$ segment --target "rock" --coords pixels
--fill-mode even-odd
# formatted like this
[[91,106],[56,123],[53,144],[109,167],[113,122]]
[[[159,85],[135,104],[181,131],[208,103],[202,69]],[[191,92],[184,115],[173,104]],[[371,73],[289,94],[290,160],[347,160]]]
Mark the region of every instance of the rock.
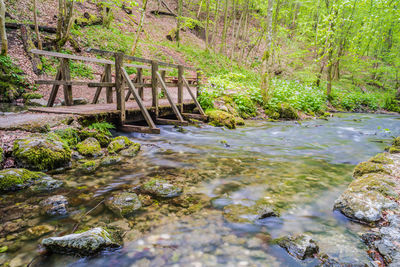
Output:
[[109,153],[114,154],[120,152],[120,151],[129,147],[135,143],[130,140],[125,136],[119,136],[115,138],[114,138],[108,146],[107,149]]
[[384,165],[380,163],[376,163],[369,161],[365,162],[362,162],[358,164],[355,168],[353,173],[353,177],[356,178],[360,177],[365,174],[372,173],[390,173],[385,167]]
[[29,106],[34,106],[43,107],[47,106],[47,101],[44,99],[29,99],[27,100],[26,100],[25,104]]
[[90,137],[92,137],[98,140],[102,148],[103,147],[107,147],[111,140],[109,136],[106,134],[101,132],[94,129],[84,129],[79,132],[79,136],[81,140],[84,140]]
[[85,174],[89,174],[93,173],[97,170],[99,166],[98,162],[97,162],[93,160],[89,160],[84,162],[80,165],[77,167],[77,171]]
[[[73,105],[84,105],[89,103],[88,99],[84,98],[73,98]],[[64,99],[62,102],[61,100],[61,105],[65,105]]]
[[103,166],[108,166],[117,164],[121,162],[122,160],[122,158],[118,156],[109,156],[105,157],[105,158],[101,160],[100,165]]
[[68,213],[67,209],[68,201],[66,197],[61,195],[56,195],[51,197],[50,197],[40,202],[40,205],[42,209],[41,211],[43,215],[56,216],[63,216],[67,214]]
[[286,103],[282,103],[278,105],[278,109],[277,111],[279,114],[279,118],[281,119],[294,120],[298,120],[299,118],[299,116],[297,112],[290,104]]
[[278,217],[280,216],[279,212],[274,209],[273,207],[266,205],[262,205],[256,208],[257,214],[257,219],[264,219],[270,217]]
[[98,157],[102,155],[103,155],[103,153],[101,149],[101,146],[97,139],[93,138],[94,137],[90,137],[81,142],[76,145],[77,151],[82,155],[88,157]]
[[43,239],[42,244],[45,248],[54,253],[65,254],[71,254],[83,256],[93,255],[107,248],[113,248],[121,246],[114,236],[106,230],[100,227],[84,232],[75,234],[66,235],[61,237],[52,237]]
[[138,196],[134,193],[124,192],[120,193],[115,194],[106,200],[105,205],[115,214],[119,216],[126,217],[128,217],[134,214],[138,210],[142,207],[141,201],[140,201]]
[[300,234],[302,235],[290,236],[284,237],[277,240],[277,243],[283,248],[291,255],[301,260],[312,257],[319,252],[319,248],[315,241],[309,236],[308,235]]
[[36,239],[55,230],[55,227],[50,225],[37,225],[26,230],[24,237],[25,240],[29,240]]
[[13,150],[13,155],[18,166],[35,170],[50,170],[64,167],[70,163],[71,157],[71,151],[67,144],[63,143],[57,135],[53,134],[35,134],[37,135],[32,135],[25,138],[15,140]]
[[74,148],[81,140],[79,136],[78,130],[74,128],[68,127],[69,128],[59,129],[55,130],[54,133],[56,134],[71,147]]
[[34,172],[24,169],[18,169],[13,168],[9,169],[5,169],[0,171],[0,191],[13,191],[18,190],[29,187],[31,191],[35,192],[48,191],[53,190],[61,186],[62,182],[54,179],[50,177],[43,173],[38,172]]
[[378,222],[382,217],[382,212],[389,209],[394,209],[400,206],[390,198],[396,196],[395,186],[397,182],[394,177],[380,173],[369,173],[371,174],[366,174],[352,182],[349,186],[335,202],[334,209],[342,212],[343,214],[351,219],[361,222],[369,224]]
[[128,148],[121,150],[120,154],[123,156],[128,157],[135,157],[138,153],[139,152],[141,147],[139,143],[133,143],[133,144],[128,147]]
[[178,187],[168,183],[167,181],[156,179],[151,179],[150,181],[142,185],[140,189],[143,192],[157,197],[168,198],[176,197],[182,194],[183,191],[182,188]]
[[210,124],[217,127],[226,127],[229,129],[235,129],[236,127],[236,120],[234,116],[233,115],[223,111],[219,110],[210,110],[206,112]]

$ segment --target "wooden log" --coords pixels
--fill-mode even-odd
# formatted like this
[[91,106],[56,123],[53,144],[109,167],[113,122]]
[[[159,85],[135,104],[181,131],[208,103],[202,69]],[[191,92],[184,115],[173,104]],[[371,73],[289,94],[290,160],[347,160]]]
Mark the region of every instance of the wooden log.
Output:
[[176,17],[176,14],[168,12],[161,11],[155,10],[149,12],[152,14],[155,15],[160,15],[169,16]]
[[157,118],[156,120],[156,124],[163,125],[171,125],[184,126],[188,126],[188,122],[187,121],[183,121],[167,119],[161,118]]
[[102,64],[108,64],[113,65],[115,64],[113,61],[101,59],[92,58],[80,56],[66,54],[55,52],[46,51],[42,50],[33,49],[32,51],[31,49],[31,53],[38,55],[54,57],[59,58],[64,58],[73,60],[77,60],[82,61],[95,63]]
[[151,62],[152,66],[152,75],[151,79],[152,85],[152,107],[156,108],[155,109],[156,117],[157,117],[159,113],[158,106],[158,75],[157,77],[158,69],[158,63],[157,61],[153,61]]
[[143,133],[154,134],[160,134],[160,129],[158,128],[153,128],[141,126],[130,125],[124,124],[118,128],[120,131],[128,133],[133,132]]
[[124,126],[126,118],[124,92],[123,88],[124,84],[124,80],[122,77],[122,70],[123,66],[124,54],[122,53],[115,53],[115,74],[116,94],[117,110],[121,111],[120,112],[120,119],[119,124]]
[[74,105],[73,104],[72,87],[72,85],[68,84],[69,81],[70,83],[71,78],[70,71],[69,59],[63,58],[61,61],[61,74],[63,81],[66,81],[67,83],[65,84],[63,86],[64,95],[64,99],[65,105],[70,106]]
[[[105,67],[105,74],[106,74],[105,78],[105,82],[112,83],[112,78],[111,65],[109,64],[108,63]],[[107,103],[113,103],[112,87],[106,87],[106,99]],[[115,87],[115,83],[112,84],[114,84],[113,87]]]
[[207,121],[208,117],[209,116],[199,114],[187,113],[182,113],[182,116],[185,118],[190,119],[194,119],[202,121]]
[[[96,92],[92,102],[92,104],[96,104],[97,103],[101,93],[103,87],[102,86],[98,86],[96,90]],[[107,74],[106,73],[106,68],[101,76],[100,82],[104,82]],[[108,66],[107,64],[106,66]]]
[[177,84],[178,88],[178,105],[179,107],[181,112],[183,112],[183,81],[184,67],[181,65],[179,65],[178,70],[178,80]]
[[[30,24],[16,23],[7,22],[6,24],[6,28],[11,29],[20,29],[22,25],[23,26],[29,26],[29,28],[33,30],[35,29],[35,25],[34,24]],[[58,30],[54,27],[42,26],[39,25],[39,31],[48,32],[46,33],[51,33],[55,34],[57,31]]]

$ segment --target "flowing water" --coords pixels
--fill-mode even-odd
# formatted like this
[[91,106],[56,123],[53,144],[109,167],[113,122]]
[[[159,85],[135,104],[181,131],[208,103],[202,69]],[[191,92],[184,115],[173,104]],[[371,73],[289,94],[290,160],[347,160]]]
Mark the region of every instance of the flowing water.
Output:
[[[127,223],[124,247],[119,249],[105,252],[92,258],[53,255],[40,261],[40,266],[226,266],[316,266],[319,262],[313,259],[298,262],[270,240],[289,234],[308,233],[319,244],[321,252],[342,262],[353,263],[369,263],[365,247],[358,234],[366,230],[364,226],[351,222],[339,213],[332,211],[333,203],[352,180],[352,171],[355,165],[382,151],[389,144],[391,137],[400,135],[400,116],[361,114],[339,114],[328,121],[320,120],[298,122],[278,122],[248,121],[245,127],[234,130],[210,127],[185,127],[186,133],[170,126],[162,127],[161,135],[132,134],[128,136],[142,143],[142,152],[135,158],[121,165],[100,170],[93,175],[77,175],[72,171],[53,177],[66,180],[65,188],[57,193],[67,195],[75,211],[69,217],[50,220],[41,218],[36,222],[57,225],[57,233],[70,231],[80,221],[80,227]],[[129,190],[150,177],[159,177],[184,187],[185,194],[196,200],[192,204],[153,202],[142,212],[129,220],[116,219],[110,212],[100,206],[82,220],[82,215],[94,207],[113,191]],[[267,204],[280,210],[280,216],[256,220],[252,207]],[[38,241],[24,242],[24,246],[16,252],[20,259],[32,259]]]

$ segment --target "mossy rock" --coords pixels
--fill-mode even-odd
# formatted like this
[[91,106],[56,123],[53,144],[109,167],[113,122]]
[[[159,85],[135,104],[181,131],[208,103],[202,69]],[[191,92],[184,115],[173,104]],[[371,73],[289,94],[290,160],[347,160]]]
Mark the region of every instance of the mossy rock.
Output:
[[180,187],[173,185],[164,180],[154,178],[149,181],[141,186],[140,189],[143,193],[145,193],[158,197],[165,198],[169,198],[176,197],[181,195],[183,191]]
[[108,146],[107,149],[109,153],[114,154],[119,152],[124,149],[125,149],[134,144],[128,137],[124,136],[119,136],[115,138],[114,138]]
[[282,104],[278,105],[278,112],[280,116],[279,118],[281,119],[292,120],[298,120],[299,118],[299,116],[297,112],[290,104],[286,103],[280,103]]
[[121,157],[117,156],[108,156],[104,158],[103,158],[100,163],[101,166],[106,166],[115,165],[121,163],[122,159]]
[[300,234],[301,235],[283,237],[276,240],[274,241],[277,243],[283,248],[291,255],[301,260],[303,260],[307,258],[311,258],[319,252],[319,247],[315,241],[309,236],[308,235]]
[[121,150],[120,155],[127,157],[135,157],[138,153],[140,151],[141,145],[138,143],[133,143],[133,144],[128,147],[128,148]]
[[46,133],[50,132],[50,126],[48,123],[36,122],[33,122],[29,123],[23,124],[8,128],[8,130],[17,130],[29,132],[34,133]]
[[248,223],[263,219],[270,217],[279,217],[280,215],[279,210],[271,205],[263,204],[256,204],[252,206],[246,206],[239,204],[232,204],[224,207],[224,218],[231,222],[236,223]]
[[280,114],[274,110],[272,109],[265,109],[265,113],[270,119],[274,120],[278,120],[280,118]]
[[74,148],[81,140],[79,136],[78,130],[75,129],[75,128],[67,127],[69,128],[59,129],[55,130],[54,133],[56,134],[71,147]]
[[27,229],[22,239],[25,240],[30,240],[37,239],[42,236],[44,235],[52,232],[55,231],[55,227],[51,225],[46,224],[44,225],[38,225]]
[[394,139],[392,143],[393,146],[398,147],[400,148],[400,137],[398,137]]
[[142,206],[142,204],[139,198],[135,193],[123,192],[121,193],[117,193],[112,196],[106,200],[105,205],[115,214],[119,216],[125,217],[129,217],[135,214]]
[[355,168],[353,173],[353,177],[356,178],[360,177],[365,174],[372,173],[390,173],[389,171],[383,164],[379,163],[375,163],[370,161],[365,161],[367,162],[362,162],[358,164]]
[[13,191],[22,189],[28,187],[33,184],[33,180],[38,179],[45,175],[45,174],[37,172],[33,172],[25,169],[19,169],[13,168],[11,169],[5,169],[0,171],[0,190],[3,191]]
[[38,99],[42,99],[43,97],[43,95],[39,93],[35,93],[31,92],[32,93],[26,93],[22,94],[22,98],[25,100]]
[[93,173],[98,169],[99,165],[98,161],[90,160],[82,163],[82,164],[78,166],[77,170],[85,174],[89,174]]
[[210,124],[217,127],[226,127],[229,129],[235,129],[236,127],[236,120],[234,116],[233,115],[223,111],[219,110],[208,110],[206,113],[207,116]]
[[245,124],[245,120],[243,118],[239,117],[235,117],[235,119],[236,125],[240,126],[244,126]]
[[32,135],[25,138],[15,140],[13,148],[13,155],[18,166],[34,170],[50,170],[62,167],[64,167],[70,163],[71,157],[71,151],[68,145],[61,140],[56,134],[38,134],[36,135]]
[[77,151],[82,155],[86,157],[98,157],[102,155],[103,155],[100,144],[97,139],[93,138],[94,137],[90,137],[81,142],[76,145]]
[[389,153],[392,154],[396,154],[400,153],[400,146],[397,147],[393,146],[389,148]]
[[369,162],[384,164],[392,164],[395,162],[390,158],[388,153],[380,153],[378,154],[370,159],[369,158]]
[[111,141],[111,139],[107,134],[103,133],[100,132],[94,129],[84,129],[80,131],[79,132],[79,136],[81,140],[84,140],[90,137],[97,139],[102,147],[107,147]]

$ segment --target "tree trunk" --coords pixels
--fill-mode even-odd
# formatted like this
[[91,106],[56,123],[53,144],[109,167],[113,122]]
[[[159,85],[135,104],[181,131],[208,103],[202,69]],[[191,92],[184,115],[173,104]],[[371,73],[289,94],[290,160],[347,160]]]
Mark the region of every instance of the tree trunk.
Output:
[[178,0],[178,11],[177,24],[176,39],[178,47],[179,47],[180,43],[180,34],[181,22],[182,14],[183,4],[183,0]]
[[222,36],[220,49],[220,53],[224,53],[225,54],[226,49],[225,49],[227,28],[228,20],[228,6],[229,0],[225,0],[224,18],[224,22]]
[[210,9],[210,0],[206,0],[206,27],[205,31],[206,37],[206,51],[208,51],[209,47],[209,25]]
[[147,6],[148,0],[144,0],[143,2],[143,6],[141,11],[141,15],[139,25],[137,29],[135,40],[134,44],[131,51],[131,55],[134,56],[136,52],[137,46],[140,39],[141,31],[142,33],[142,28],[143,26],[146,13]]
[[36,0],[33,0],[33,6],[34,18],[35,32],[38,44],[38,49],[42,50],[43,49],[41,40],[40,36],[38,23],[37,18],[37,13]]
[[267,19],[267,25],[266,32],[267,30],[266,39],[266,48],[263,57],[262,71],[261,90],[262,95],[264,103],[267,103],[269,99],[272,94],[270,86],[271,80],[272,80],[270,66],[270,59],[272,48],[272,39],[273,35],[272,30],[272,21],[273,7],[274,3],[273,0],[268,0]]
[[73,16],[74,6],[74,0],[59,0],[59,5],[58,20],[57,25],[56,42],[56,46],[57,50],[60,50],[70,38],[70,33],[72,26],[74,22]]
[[0,0],[0,26],[1,44],[1,55],[7,55],[8,51],[8,43],[6,30],[5,23],[5,16],[6,8],[4,2],[4,0]]
[[241,14],[241,15],[239,19],[238,26],[236,31],[236,35],[235,32],[233,36],[234,40],[232,47],[231,54],[231,59],[234,59],[234,55],[236,47],[238,42],[240,30],[241,29],[241,25],[244,15],[242,11]]
[[217,26],[219,22],[219,16],[218,9],[219,11],[220,0],[217,0],[216,5],[215,13],[214,14],[214,25],[211,39],[212,38],[210,43],[215,47],[215,42],[216,38],[215,38],[217,34]]

